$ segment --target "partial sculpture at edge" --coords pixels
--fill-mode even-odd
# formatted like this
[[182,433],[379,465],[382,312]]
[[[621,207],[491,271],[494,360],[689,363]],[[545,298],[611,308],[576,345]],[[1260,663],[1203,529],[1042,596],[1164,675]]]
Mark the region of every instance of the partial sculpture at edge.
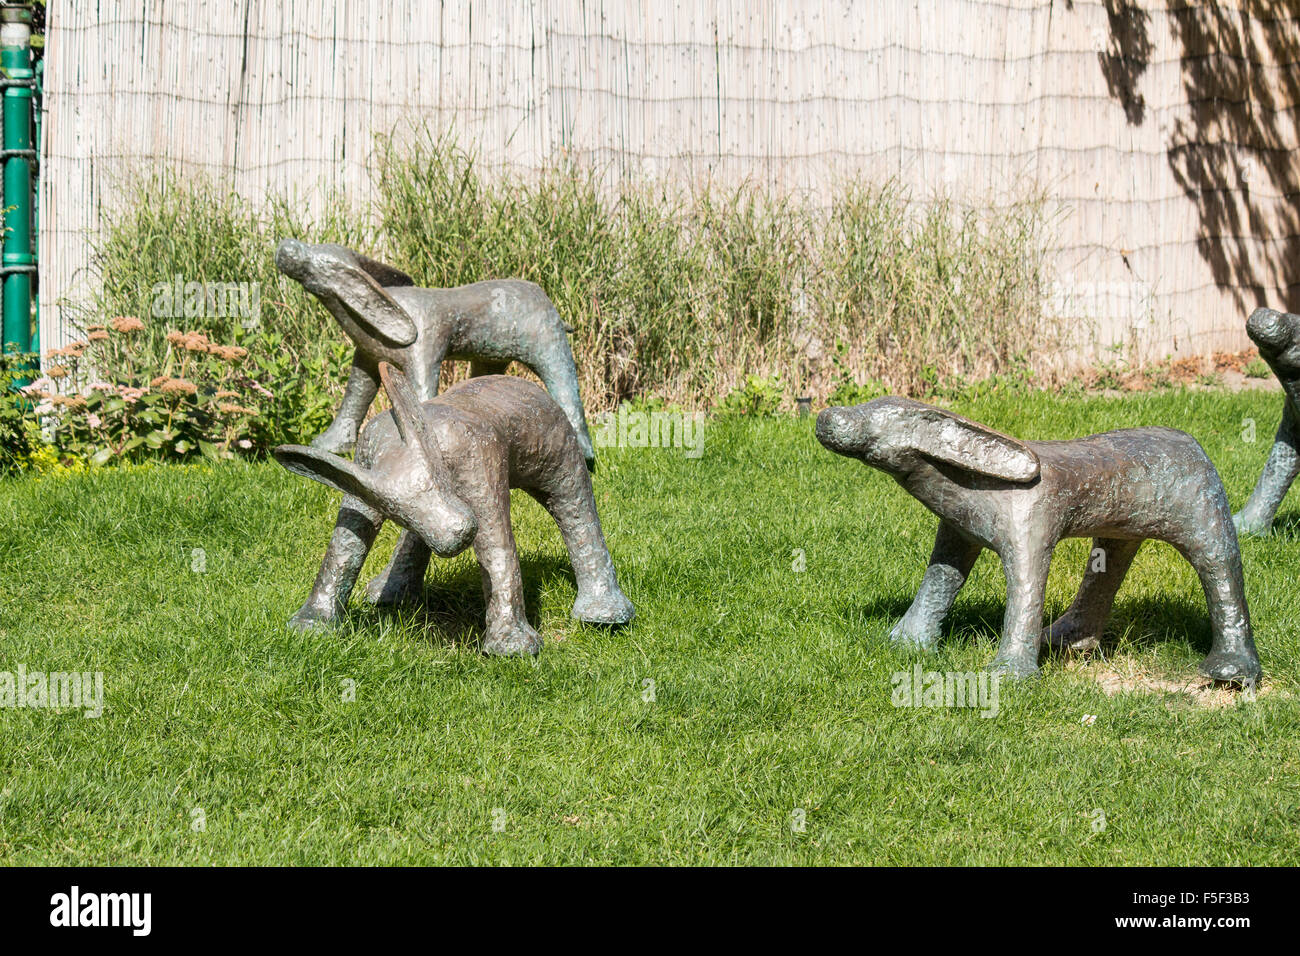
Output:
[[301,629],[328,624],[343,611],[360,570],[385,518],[406,529],[387,568],[367,586],[368,597],[378,603],[391,603],[419,593],[432,552],[450,558],[472,544],[481,569],[486,605],[485,654],[537,654],[542,640],[526,619],[521,574],[510,517],[510,488],[522,488],[537,500],[555,519],[567,547],[578,587],[572,616],[588,623],[618,625],[631,621],[635,609],[620,589],[597,515],[590,478],[579,442],[562,409],[538,386],[521,378],[495,375],[473,378],[422,404],[401,372],[383,362],[377,368],[393,408],[369,421],[360,432],[355,463],[316,448],[280,445],[273,454],[285,468],[344,492],[337,522],[310,596],[289,623]]
[[443,359],[470,360],[472,376],[499,374],[514,360],[534,371],[563,411],[576,434],[588,468],[594,468],[595,456],[584,413],[573,355],[567,337],[570,331],[540,286],[521,280],[491,280],[449,289],[418,289],[406,273],[339,245],[311,245],[292,239],[281,240],[275,256],[278,269],[320,300],[356,345],[353,365],[339,411],[330,427],[312,443],[314,447],[341,454],[353,448],[357,431],[378,391],[378,363],[389,362],[404,371],[421,402],[434,398]]
[[1266,464],[1248,504],[1234,518],[1240,533],[1266,535],[1270,530],[1277,511],[1300,470],[1300,375],[1300,315],[1260,308],[1251,315],[1247,324],[1247,332],[1284,388],[1282,420]]
[[[1008,587],[1003,632],[993,667],[1017,677],[1036,673],[1042,639],[1058,647],[1089,648],[1097,644],[1124,576],[1144,539],[1168,541],[1195,567],[1206,594],[1212,630],[1212,649],[1199,668],[1205,676],[1224,681],[1252,681],[1261,674],[1246,602],[1237,536],[1220,476],[1198,443],[1188,434],[1164,427],[1115,431],[1071,441],[1020,441],[938,408],[905,398],[887,397],[854,407],[825,409],[817,418],[816,435],[826,448],[884,471],[941,519],[935,545],[917,596],[890,636],[897,642],[929,647],[938,639],[941,623],[984,547],[1001,556]],[[1041,625],[1048,571],[1055,544],[1065,537],[1094,537],[1092,555],[1073,605],[1045,632]]]

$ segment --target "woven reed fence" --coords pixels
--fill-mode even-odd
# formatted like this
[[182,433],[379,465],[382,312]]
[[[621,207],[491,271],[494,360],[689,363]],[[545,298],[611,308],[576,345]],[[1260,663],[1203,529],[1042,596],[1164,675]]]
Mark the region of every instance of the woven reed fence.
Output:
[[535,170],[567,154],[622,176],[741,178],[819,198],[838,176],[897,177],[920,197],[940,187],[972,203],[1000,204],[1040,185],[1060,207],[1050,312],[1094,349],[1120,343],[1151,357],[1244,347],[1243,317],[1258,302],[1300,310],[1300,153],[1296,152],[1300,75],[1300,4],[1293,0],[929,0],[762,2],[731,0],[555,0],[347,2],[343,0],[50,0],[42,206],[42,342],[54,347],[70,334],[61,302],[85,293],[89,245],[122,172],[160,162],[222,176],[244,194],[288,193],[312,204],[334,184],[363,201],[371,190],[368,167],[375,132],[390,132],[412,118],[452,129],[492,164]]

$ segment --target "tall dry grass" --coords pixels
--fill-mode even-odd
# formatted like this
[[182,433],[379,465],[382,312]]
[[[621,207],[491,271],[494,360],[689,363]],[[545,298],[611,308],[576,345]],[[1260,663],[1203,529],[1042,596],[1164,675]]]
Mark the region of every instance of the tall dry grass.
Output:
[[[261,325],[293,361],[310,361],[338,348],[340,334],[321,307],[273,268],[274,241],[288,235],[361,247],[410,272],[422,286],[451,286],[490,278],[519,277],[539,283],[575,330],[573,344],[586,404],[597,410],[634,397],[656,397],[696,407],[711,405],[749,375],[780,376],[789,401],[805,393],[821,399],[849,378],[908,394],[1041,365],[1056,339],[1041,310],[1051,236],[1045,202],[1037,195],[994,209],[941,195],[919,202],[893,183],[843,182],[823,205],[745,185],[685,185],[611,180],[589,169],[561,165],[533,177],[491,173],[450,137],[426,132],[402,140],[380,139],[375,154],[376,200],[365,210],[334,202],[325,216],[310,221],[282,198],[257,206],[209,181],[142,179],[130,190],[94,252],[101,290],[84,314],[147,314],[153,284],[179,274],[192,281],[261,282]],[[223,321],[202,319],[190,324],[216,336],[240,333]]]
[[594,171],[568,167],[548,170],[534,180],[486,175],[473,156],[448,138],[424,134],[398,145],[383,139],[377,152],[377,225],[391,256],[423,284],[444,286],[513,275],[539,282],[577,331],[574,344],[587,401],[605,407],[639,394],[705,405],[749,374],[779,375],[795,392],[823,397],[845,375],[876,380],[894,391],[912,393],[957,379],[980,378],[1027,366],[1052,351],[1053,333],[1041,316],[1050,233],[1045,201],[1034,196],[993,211],[962,206],[949,196],[918,204],[894,183],[845,182],[825,208],[747,186],[683,188],[625,180],[609,188]]

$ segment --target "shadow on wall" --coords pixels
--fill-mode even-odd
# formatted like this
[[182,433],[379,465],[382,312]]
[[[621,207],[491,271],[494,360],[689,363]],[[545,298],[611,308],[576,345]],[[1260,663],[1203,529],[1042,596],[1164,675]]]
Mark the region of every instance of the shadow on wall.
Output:
[[1106,0],[1105,4],[1109,25],[1109,38],[1106,50],[1098,54],[1099,63],[1111,96],[1123,106],[1129,125],[1142,125],[1146,117],[1146,101],[1138,89],[1138,83],[1150,63],[1153,47],[1150,37],[1150,15],[1131,0]]
[[[1199,215],[1198,252],[1211,268],[1215,283],[1230,291],[1243,313],[1263,304],[1294,311],[1300,307],[1300,146],[1297,135],[1300,112],[1300,9],[1294,0],[1246,0],[1231,4],[1216,0],[1165,0],[1168,24],[1180,56],[1180,75],[1188,111],[1170,124],[1166,158],[1177,183],[1196,207]],[[1151,14],[1136,0],[1103,0],[1110,26],[1107,48],[1097,56],[1111,96],[1122,105],[1129,123],[1138,127],[1151,119],[1138,83],[1151,64],[1153,50]],[[1276,287],[1285,290],[1285,302],[1269,301]]]

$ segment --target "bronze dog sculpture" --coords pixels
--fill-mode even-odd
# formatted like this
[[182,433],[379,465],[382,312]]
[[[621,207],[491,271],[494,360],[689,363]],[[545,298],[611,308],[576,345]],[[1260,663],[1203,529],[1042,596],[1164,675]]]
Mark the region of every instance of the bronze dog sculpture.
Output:
[[1263,308],[1255,310],[1247,322],[1247,332],[1284,388],[1283,415],[1269,457],[1248,503],[1234,519],[1240,532],[1246,534],[1266,535],[1270,530],[1277,511],[1300,470],[1300,320],[1300,316]]
[[486,607],[484,653],[502,655],[537,654],[542,640],[526,619],[519,562],[510,519],[510,488],[524,488],[554,517],[567,547],[578,587],[572,616],[588,623],[622,625],[633,619],[634,607],[620,589],[596,511],[591,482],[577,438],[561,408],[538,386],[519,377],[487,376],[463,381],[432,401],[421,403],[400,371],[382,362],[377,369],[394,408],[367,423],[360,434],[355,463],[312,447],[283,445],[274,450],[274,457],[289,470],[344,492],[338,519],[310,596],[289,623],[303,629],[328,624],[344,610],[352,587],[385,518],[405,527],[390,565],[367,588],[371,600],[387,603],[419,591],[432,553],[451,558],[472,543],[481,568]]
[[341,454],[352,449],[358,429],[379,389],[378,364],[383,360],[403,370],[421,402],[436,396],[443,360],[470,360],[472,376],[503,373],[512,361],[519,361],[536,373],[563,411],[576,434],[589,468],[594,467],[595,457],[580,396],[574,359],[567,336],[570,331],[543,290],[533,283],[519,280],[486,281],[449,289],[416,288],[410,275],[339,245],[312,245],[286,238],[276,250],[276,267],[319,299],[357,346],[342,404],[331,426],[311,444],[317,448]]
[[[1212,649],[1199,668],[1205,676],[1224,681],[1253,681],[1260,673],[1246,602],[1238,543],[1221,478],[1197,442],[1186,433],[1166,428],[1143,428],[1111,432],[1077,440],[1022,442],[943,410],[908,399],[887,396],[852,408],[826,408],[818,417],[815,434],[825,447],[884,471],[941,519],[932,556],[915,600],[891,633],[893,641],[929,647],[938,639],[941,623],[984,547],[1000,555],[1009,589],[1003,631],[993,668],[1013,676],[1034,675],[1044,635],[1054,646],[1091,647],[1098,642],[1120,585],[1143,540],[1153,538],[1171,543],[1197,571],[1207,598],[1213,635]],[[1054,547],[1061,538],[1092,536],[1094,551],[1073,605],[1043,634],[1042,618],[1049,567]]]

